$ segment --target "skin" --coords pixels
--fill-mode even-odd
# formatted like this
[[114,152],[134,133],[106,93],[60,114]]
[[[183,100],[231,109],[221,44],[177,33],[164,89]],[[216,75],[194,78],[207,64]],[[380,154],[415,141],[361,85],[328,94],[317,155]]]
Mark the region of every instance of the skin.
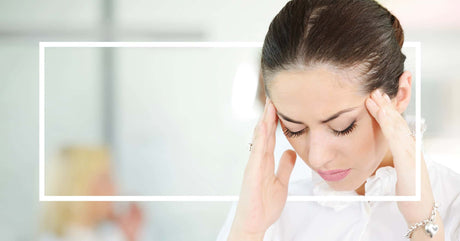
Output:
[[[326,182],[335,190],[355,190],[359,195],[364,195],[364,185],[367,178],[375,174],[377,167],[388,166],[395,167],[398,180],[395,187],[396,195],[415,195],[415,139],[409,135],[410,130],[401,114],[409,104],[411,92],[411,74],[407,71],[402,74],[399,80],[398,94],[392,100],[377,90],[370,94],[363,93],[357,80],[359,76],[351,70],[339,70],[330,65],[319,65],[299,70],[280,71],[274,78],[270,87],[264,111],[254,131],[253,146],[245,171],[237,209],[228,240],[262,240],[268,227],[279,218],[286,202],[289,179],[296,160],[296,152],[312,170],[353,169],[347,177],[337,182]],[[422,173],[421,200],[413,202],[398,202],[398,208],[409,226],[430,216],[434,199],[425,162],[422,155],[421,175]],[[277,173],[274,173],[274,160],[275,134],[278,121],[282,127],[294,132],[307,128],[302,135],[288,139],[294,149],[285,151],[280,160]],[[445,240],[442,220],[438,213],[436,222],[439,226],[438,235],[431,239],[419,229],[414,232],[411,240]],[[337,136],[333,134],[333,130],[340,131],[348,127],[354,119],[357,125],[349,135]],[[345,113],[325,124],[319,123],[339,111],[351,107],[357,107],[352,111]],[[282,119],[278,113],[303,123],[297,124]]]
[[[281,128],[294,132],[305,130],[300,136],[286,138],[297,153],[313,171],[323,170],[346,169],[351,168],[351,172],[343,180],[336,182],[326,182],[334,189],[340,191],[357,189],[359,194],[364,195],[364,182],[369,176],[373,175],[378,167],[392,164],[391,153],[388,152],[388,144],[379,127],[377,122],[366,109],[365,104],[366,94],[362,93],[352,77],[335,70],[328,66],[324,65],[304,71],[283,71],[275,76],[270,92],[272,101],[278,112],[292,119],[303,122],[305,124],[297,124],[286,120],[279,116]],[[319,122],[326,119],[339,111],[353,107],[357,109],[342,114],[335,119],[325,123]],[[356,126],[350,134],[341,136],[334,135],[333,130],[340,131],[347,129],[356,120]],[[387,158],[382,162],[386,154]]]

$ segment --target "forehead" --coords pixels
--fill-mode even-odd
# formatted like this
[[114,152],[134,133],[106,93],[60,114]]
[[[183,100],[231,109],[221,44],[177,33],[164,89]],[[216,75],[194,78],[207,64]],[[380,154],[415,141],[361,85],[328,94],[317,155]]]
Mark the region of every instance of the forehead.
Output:
[[360,92],[358,79],[359,75],[355,71],[339,70],[326,65],[322,65],[302,70],[296,70],[282,71],[276,74],[273,79],[269,88],[271,99],[278,111],[290,117],[303,118],[309,118],[313,121],[326,118],[340,110],[356,106],[363,101],[364,95]]

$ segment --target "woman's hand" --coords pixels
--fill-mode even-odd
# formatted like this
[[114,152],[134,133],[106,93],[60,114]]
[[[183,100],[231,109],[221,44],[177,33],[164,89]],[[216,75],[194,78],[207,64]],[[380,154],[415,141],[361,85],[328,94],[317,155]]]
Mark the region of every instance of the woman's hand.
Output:
[[296,157],[296,153],[292,150],[286,150],[281,157],[276,176],[274,172],[274,159],[275,135],[278,121],[275,108],[269,99],[267,98],[263,115],[259,121],[254,131],[253,144],[251,153],[245,171],[237,209],[228,240],[262,240],[267,229],[272,224],[278,219],[285,205],[287,197],[289,179],[295,163]]
[[137,240],[141,230],[140,230],[142,223],[142,214],[141,210],[138,205],[134,203],[130,203],[129,208],[127,212],[115,217],[116,220],[119,225],[119,226],[125,235],[127,241],[135,241]]
[[[392,154],[394,166],[397,174],[397,181],[395,191],[397,196],[411,196],[416,195],[416,174],[415,170],[416,164],[416,145],[415,138],[410,135],[410,130],[406,122],[400,113],[395,108],[394,104],[387,95],[376,89],[366,101],[366,107],[379,124],[385,137],[388,141],[390,150]],[[434,198],[426,165],[421,152],[421,201],[404,201],[398,202],[398,207],[409,226],[421,221],[430,217],[434,202]],[[434,236],[437,240],[444,240],[442,220],[437,212],[436,223],[439,227],[438,235]],[[423,240],[428,237],[415,230],[412,236],[414,240]]]

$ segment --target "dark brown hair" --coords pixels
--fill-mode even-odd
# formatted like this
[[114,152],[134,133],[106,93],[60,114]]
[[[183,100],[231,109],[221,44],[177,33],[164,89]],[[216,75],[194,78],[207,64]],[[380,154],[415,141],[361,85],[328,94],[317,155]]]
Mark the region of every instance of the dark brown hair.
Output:
[[280,71],[294,69],[304,66],[311,66],[317,64],[330,64],[341,69],[356,67],[359,71],[363,91],[369,93],[376,89],[380,88],[392,98],[398,93],[399,79],[404,70],[404,63],[406,56],[400,51],[404,41],[404,32],[397,18],[385,8],[373,0],[290,0],[273,19],[264,40],[261,57],[261,76],[263,80],[265,93],[269,95],[269,87],[274,75]]

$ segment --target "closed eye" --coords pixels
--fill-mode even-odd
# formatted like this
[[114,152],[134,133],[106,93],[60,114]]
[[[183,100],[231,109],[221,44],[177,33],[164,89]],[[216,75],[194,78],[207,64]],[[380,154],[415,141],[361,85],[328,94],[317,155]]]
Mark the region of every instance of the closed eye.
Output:
[[283,131],[286,136],[290,138],[299,136],[303,134],[305,132],[306,128],[303,129],[299,131],[295,132],[293,132],[289,130],[285,127],[284,127]]
[[[336,136],[342,136],[350,134],[356,127],[356,125],[357,127],[356,120],[352,122],[350,126],[349,126],[345,129],[341,131],[332,130],[333,132]],[[297,137],[305,133],[305,132],[307,128],[305,128],[299,131],[295,132],[290,131],[290,130],[285,127],[283,129],[284,134],[288,137],[290,138]]]
[[334,134],[338,135],[336,136],[341,136],[350,134],[354,129],[356,126],[356,120],[354,120],[351,124],[350,126],[345,129],[341,131],[337,131],[333,130]]

